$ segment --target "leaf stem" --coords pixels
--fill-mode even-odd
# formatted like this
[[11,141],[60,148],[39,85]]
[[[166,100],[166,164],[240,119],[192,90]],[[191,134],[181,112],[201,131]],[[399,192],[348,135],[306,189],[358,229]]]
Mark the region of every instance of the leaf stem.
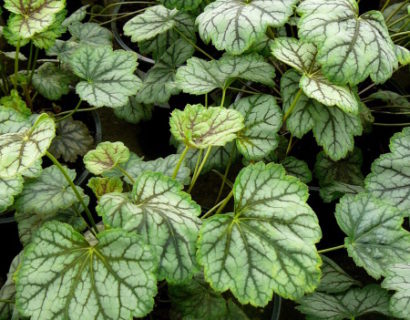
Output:
[[391,127],[402,126],[410,126],[410,123],[375,123],[377,122],[373,123],[373,125],[378,126],[390,127],[391,125]]
[[174,30],[186,41],[197,50],[200,52],[204,55],[211,60],[216,60],[213,57],[201,48],[198,46],[190,39],[176,28],[172,29]]
[[386,0],[383,6],[380,11],[383,12],[384,12],[384,11],[389,4],[390,2],[390,0]]
[[229,87],[228,88],[224,88],[222,91],[222,94],[221,103],[220,107],[224,107],[225,100],[226,96],[226,92]]
[[208,93],[206,93],[205,96],[205,106],[207,109],[208,105]]
[[225,199],[222,200],[213,207],[206,212],[202,217],[201,215],[201,219],[205,219],[210,216],[213,212],[225,202]]
[[17,90],[17,79],[18,73],[19,61],[20,43],[20,38],[17,43],[15,55],[14,64],[14,78],[13,85],[15,90]]
[[14,304],[15,302],[13,300],[5,299],[0,299],[0,303],[5,303]]
[[344,243],[343,245],[341,245],[337,246],[324,249],[320,250],[318,250],[318,253],[321,254],[329,252],[334,251],[341,249],[344,249],[345,247]]
[[47,151],[46,155],[60,171],[62,173],[69,184],[75,195],[86,213],[87,217],[93,228],[95,233],[98,233],[98,230],[94,220],[91,213],[89,209],[85,203],[82,197],[78,191],[74,183],[68,175],[66,171],[62,165],[60,163],[52,154]]
[[286,152],[286,155],[287,157],[290,152],[292,148],[293,136],[291,133],[290,137]]
[[226,181],[231,165],[232,164],[233,156],[235,152],[235,146],[233,146],[229,156],[228,164],[227,165],[223,176],[221,185],[216,199],[215,204],[219,201],[223,191]]
[[130,180],[131,184],[134,185],[135,183],[135,181],[131,176],[125,169],[118,165],[116,168],[126,177]]
[[76,107],[67,114],[64,116],[60,118],[56,119],[56,122],[59,122],[72,116],[79,108],[82,102],[82,99],[80,99],[77,104]]
[[[88,108],[85,108],[77,110],[74,112],[85,112],[92,111],[100,109],[100,107],[92,107]],[[73,110],[66,110],[68,111],[64,111],[57,114],[58,116],[68,114],[72,112],[73,112]]]
[[190,186],[188,190],[188,192],[189,194],[192,190],[202,170],[208,159],[212,149],[212,146],[209,146],[202,161],[196,174],[193,178],[191,182]]
[[30,86],[34,72],[36,68],[39,52],[39,48],[37,47],[36,46],[34,54],[34,58],[32,62],[31,70],[28,81],[28,85]]
[[33,57],[32,58],[33,54],[33,43],[31,40],[30,44],[29,57],[27,67],[28,70],[31,70],[32,59]]
[[410,35],[410,31],[405,31],[403,32],[399,32],[392,35],[391,36],[392,38],[395,37],[399,36]]
[[389,30],[393,25],[394,25],[400,22],[409,18],[407,15],[404,16],[394,21],[388,25]]
[[186,146],[181,155],[178,162],[176,167],[175,168],[173,172],[173,174],[172,178],[174,179],[176,178],[180,168],[186,156],[188,151],[189,151],[189,146]]
[[403,1],[403,3],[396,8],[397,9],[393,11],[385,20],[386,23],[390,21],[390,19],[398,13],[407,3],[407,1]]
[[246,93],[251,94],[257,94],[259,93],[255,91],[251,91],[239,88],[233,87],[229,87],[228,89],[233,91]]
[[222,202],[222,203],[219,207],[215,214],[220,214],[225,207],[229,202],[230,200],[233,196],[233,188],[230,193],[227,196]]
[[285,114],[283,118],[283,122],[284,124],[293,111],[302,94],[302,89],[299,89],[291,105]]

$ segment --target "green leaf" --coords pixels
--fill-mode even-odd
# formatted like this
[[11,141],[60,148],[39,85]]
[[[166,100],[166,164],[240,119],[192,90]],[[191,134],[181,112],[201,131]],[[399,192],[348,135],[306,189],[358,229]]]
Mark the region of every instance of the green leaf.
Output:
[[4,212],[5,210],[13,204],[14,200],[14,196],[18,195],[23,189],[23,185],[24,179],[20,176],[16,176],[12,178],[0,178],[0,194],[2,195],[0,199],[0,213]]
[[185,93],[189,93],[197,95],[201,95],[212,91],[217,88],[224,89],[228,88],[233,81],[238,78],[260,83],[270,86],[274,86],[273,78],[275,77],[275,70],[270,64],[264,61],[263,57],[257,54],[253,54],[238,56],[233,56],[226,54],[218,60],[207,61],[194,57],[187,60],[187,65],[179,68],[176,75],[176,80],[179,86]]
[[75,11],[68,17],[63,21],[62,25],[66,27],[67,27],[72,24],[77,22],[81,22],[86,16],[89,5],[84,5]]
[[225,50],[232,54],[241,54],[251,46],[261,35],[265,33],[268,26],[275,27],[283,26],[287,22],[288,18],[292,15],[296,0],[260,0],[244,1],[216,0],[207,6],[204,11],[198,16],[197,21],[200,37],[208,44],[210,40],[218,50]]
[[[21,252],[13,259],[8,272],[6,281],[0,290],[0,319],[12,319],[12,320],[16,319],[15,316],[18,312],[15,307],[14,303],[15,297],[16,292],[15,283],[13,279],[14,274],[18,268],[18,267],[21,262],[22,252]],[[4,300],[9,300],[13,302],[11,303],[4,302]]]
[[56,158],[62,157],[65,162],[75,162],[78,156],[83,156],[92,148],[94,141],[87,127],[82,121],[74,120],[70,117],[56,123],[56,136],[53,140],[49,150]]
[[92,190],[98,199],[99,198],[105,194],[115,192],[119,192],[120,194],[123,190],[123,184],[120,178],[118,177],[103,178],[99,177],[92,177],[88,182],[87,186],[92,189]]
[[346,86],[338,86],[330,82],[319,72],[319,68],[316,64],[315,59],[317,52],[316,48],[313,44],[305,43],[294,38],[277,38],[271,47],[273,55],[279,60],[293,67],[303,75],[300,81],[300,87],[308,97],[314,99],[327,106],[337,106],[346,112],[358,113],[359,105],[357,95],[352,89]]
[[[294,136],[300,138],[310,130],[312,129],[317,143],[323,147],[326,153],[332,160],[336,161],[345,157],[354,147],[354,136],[361,135],[363,130],[361,122],[360,115],[344,112],[339,108],[325,106],[312,99],[310,99],[302,93],[294,108],[286,122],[287,127]],[[281,91],[283,98],[283,104],[284,112],[287,113],[299,91],[299,81],[300,77],[295,70],[289,70],[281,79]]]
[[187,38],[194,43],[196,42],[196,29],[193,17],[186,13],[180,12],[173,17],[174,23],[174,27],[163,33],[161,33],[151,39],[142,41],[138,43],[141,53],[145,55],[152,54],[154,59],[158,59],[165,53],[167,49],[175,43],[178,39],[186,37]]
[[[22,192],[17,199],[15,203],[16,210],[22,213],[28,213],[49,214],[54,213],[61,209],[66,209],[70,207],[78,201],[74,192],[60,170],[54,165],[43,170],[38,178],[26,181]],[[76,175],[76,170],[68,169],[64,166],[66,172],[73,181]],[[82,189],[77,187],[78,191],[82,194]]]
[[205,220],[200,232],[197,257],[198,261],[204,268],[205,278],[215,290],[222,292],[229,289],[241,304],[251,303],[256,306],[265,306],[271,299],[274,292],[286,298],[295,299],[302,297],[306,292],[312,292],[319,283],[321,261],[314,244],[322,237],[317,218],[312,210],[306,203],[308,196],[308,188],[297,179],[287,175],[281,165],[271,163],[267,165],[260,162],[243,169],[236,178],[233,190],[235,205],[234,213],[219,214]]
[[[292,134],[294,136],[300,139],[315,126],[315,123],[312,110],[314,105],[318,104],[315,100],[309,99],[306,95],[302,93],[294,108],[290,114],[286,122],[286,127]],[[281,92],[283,100],[283,109],[284,113],[288,112],[299,90],[300,75],[294,70],[288,70],[282,77],[280,81]]]
[[357,114],[359,110],[359,105],[357,95],[352,89],[348,87],[338,86],[331,83],[324,77],[320,75],[311,76],[303,75],[300,81],[300,86],[306,95],[311,98],[314,99],[327,106],[337,106],[344,111],[349,113],[353,113]]
[[179,10],[193,10],[197,8],[202,2],[204,0],[160,0],[161,3],[166,7],[170,9],[174,9],[175,8]]
[[62,34],[66,32],[66,27],[62,25],[67,13],[66,10],[63,10],[56,14],[55,21],[46,29],[44,31],[37,33],[31,37],[32,42],[36,47],[47,50],[53,46],[57,38],[59,38]]
[[226,109],[222,107],[214,107],[206,108],[200,104],[192,105],[188,104],[183,111],[179,110],[174,110],[171,115],[170,123],[172,135],[179,141],[192,148],[203,149],[213,146],[223,146],[237,137],[237,133],[244,128],[243,117],[240,112],[230,109]]
[[299,302],[300,306],[296,307],[298,310],[307,315],[307,320],[320,319],[330,319],[334,320],[353,319],[362,315],[375,312],[389,316],[388,306],[390,297],[387,291],[376,285],[369,285],[363,288],[352,288],[346,292],[334,295],[317,292],[302,298]]
[[[183,285],[177,285],[169,286],[168,291],[171,301],[173,311],[178,315],[178,319],[187,320],[207,320],[211,319],[220,320],[248,320],[248,318],[232,300],[226,301],[222,296],[222,295],[212,290],[204,280],[202,275],[196,276],[188,283]],[[240,310],[237,317],[232,317],[232,310],[230,309],[235,308]]]
[[291,156],[287,156],[281,163],[288,175],[293,176],[297,178],[302,182],[306,184],[312,181],[312,174],[306,162],[304,161]]
[[32,113],[30,109],[29,109],[24,101],[19,95],[18,91],[14,89],[10,91],[10,95],[8,96],[4,96],[0,98],[0,104],[7,108],[13,109],[17,112],[27,117],[31,115]]
[[396,134],[391,138],[390,145],[391,152],[380,156],[378,159],[373,162],[371,172],[366,178],[365,182],[366,190],[376,197],[381,198],[396,207],[402,210],[410,210],[410,169],[409,165],[410,157],[410,128],[404,128],[402,132]]
[[6,0],[4,3],[4,7],[12,13],[9,18],[8,23],[8,28],[15,34],[19,35],[23,40],[31,37],[35,34],[43,31],[51,25],[54,21],[56,14],[64,8],[65,4],[65,0],[24,0],[20,1],[12,0]]
[[61,98],[61,96],[66,94],[70,91],[69,86],[71,82],[72,78],[70,74],[66,71],[62,69],[57,67],[52,63],[45,63],[39,67],[33,75],[32,82],[35,89],[42,95],[46,98],[50,100],[57,100]]
[[181,90],[176,84],[175,81],[176,69],[183,64],[186,60],[192,56],[195,49],[184,40],[178,39],[161,57],[157,63],[149,70],[145,78],[144,78],[142,86],[138,94],[138,97],[140,101],[146,104],[163,104],[167,102],[172,95],[178,94]]
[[321,256],[323,263],[321,268],[322,272],[322,276],[319,285],[317,288],[317,292],[332,293],[339,293],[344,292],[350,288],[351,286],[355,286],[361,284],[350,276],[339,266],[332,260],[322,254]]
[[165,7],[161,5],[157,5],[148,8],[142,13],[134,17],[126,22],[123,28],[125,36],[130,36],[132,42],[137,42],[150,39],[173,28],[176,24],[175,17],[180,14],[177,10],[170,10]]
[[400,264],[392,266],[389,266],[385,280],[381,284],[383,288],[396,291],[391,298],[390,303],[390,309],[396,317],[401,318],[409,319],[410,311],[410,266],[407,261],[407,264]]
[[389,265],[408,262],[410,258],[410,250],[409,246],[410,238],[410,233],[402,228],[403,218],[403,213],[398,209],[367,194],[360,194],[356,196],[347,195],[342,198],[336,208],[335,216],[340,227],[347,236],[345,239],[345,244],[349,254],[358,266],[362,267],[366,270],[368,274],[377,279],[386,274]]
[[11,108],[7,108],[3,106],[0,106],[0,133],[1,135],[9,133],[14,133],[25,130],[31,127],[31,123],[28,117]]
[[410,109],[410,104],[407,98],[395,92],[390,91],[386,90],[378,90],[378,91],[368,96],[368,98],[379,100],[385,102],[385,106],[388,107],[392,107],[397,108],[402,111],[408,111],[405,109]]
[[128,101],[125,105],[121,107],[117,107],[113,109],[114,113],[117,117],[126,121],[133,124],[136,124],[142,121],[150,120],[152,116],[153,105],[140,103],[139,95],[133,96],[128,97]]
[[249,160],[261,160],[274,150],[278,144],[278,136],[277,134],[282,125],[282,113],[273,96],[262,94],[258,94],[243,98],[233,104],[231,108],[238,111],[243,115],[244,119],[245,128],[239,132],[236,142],[239,152]]
[[405,19],[393,24],[389,27],[389,30],[396,32],[398,32],[402,30],[406,31],[410,30],[410,26],[408,24],[408,3],[407,5],[403,2],[398,2],[388,6],[383,12],[383,15],[385,19],[390,18],[389,23],[390,24],[394,22],[399,19],[403,18],[407,16],[407,19]]
[[323,146],[325,152],[332,160],[337,161],[345,157],[348,153],[354,149],[354,136],[361,135],[363,130],[360,117],[359,115],[349,114],[344,112],[338,108],[324,106],[316,103],[311,110],[315,124],[313,128],[313,132],[317,142],[319,145]]
[[299,6],[297,11],[301,16],[298,25],[300,39],[314,43],[318,48],[317,60],[327,78],[334,83],[356,85],[370,76],[375,83],[382,83],[389,79],[398,65],[393,43],[389,36],[387,28],[382,13],[375,11],[370,11],[358,16],[359,9],[355,0],[331,0],[325,2],[321,0],[305,0]]
[[22,265],[18,272],[16,284],[16,300],[17,306],[22,315],[29,317],[33,320],[50,320],[59,318],[72,319],[109,319],[128,320],[134,317],[143,317],[152,310],[154,302],[153,296],[156,294],[155,263],[148,248],[134,235],[128,234],[121,230],[115,230],[103,231],[97,235],[98,244],[94,246],[90,245],[81,234],[77,233],[71,226],[58,222],[48,222],[36,234],[31,243],[25,250]]
[[[120,166],[135,180],[142,174],[147,171],[153,172],[157,172],[167,176],[172,177],[174,170],[178,163],[180,158],[180,154],[170,155],[164,158],[158,158],[154,160],[148,161],[143,161],[143,159],[139,157],[135,154],[131,153],[129,160],[125,163]],[[185,185],[190,183],[190,174],[191,170],[183,163],[181,166],[175,179],[181,183]],[[124,178],[126,182],[130,183],[127,177]],[[119,176],[123,176],[121,172],[118,172]]]
[[35,178],[39,177],[43,169],[42,166],[42,159],[37,159],[39,160],[35,161],[33,165],[25,171],[24,171],[22,175],[27,178]]
[[71,24],[68,28],[70,33],[73,37],[69,41],[77,43],[80,45],[95,46],[107,46],[112,47],[112,33],[107,29],[103,27],[96,23],[90,23],[92,22],[84,23],[77,22]]
[[105,46],[101,47],[84,46],[80,46],[71,56],[70,64],[73,71],[78,77],[82,79],[76,86],[76,91],[82,99],[86,101],[91,105],[97,107],[107,106],[110,107],[119,107],[126,104],[129,96],[135,95],[141,85],[140,79],[133,74],[137,67],[136,54],[131,52],[120,50],[113,51],[110,47]]
[[325,202],[330,202],[341,197],[344,193],[337,193],[334,187],[336,184],[341,183],[349,185],[359,186],[360,187],[364,185],[364,177],[361,171],[362,162],[362,151],[356,147],[353,152],[343,159],[338,161],[334,161],[327,157],[324,152],[320,152],[317,156],[314,171],[314,173],[319,182],[320,188],[321,186],[320,195]]
[[152,245],[156,256],[159,260],[158,279],[165,279],[170,283],[182,282],[191,278],[198,268],[195,259],[195,245],[201,221],[198,217],[201,211],[199,206],[192,200],[190,195],[182,191],[183,185],[174,180],[159,173],[145,172],[138,178],[130,195],[116,193],[106,194],[101,197],[97,207],[98,214],[102,216],[105,224],[114,227],[120,227],[127,231],[133,231],[142,236],[148,244]]
[[45,154],[55,135],[55,126],[54,122],[47,114],[43,113],[37,119],[31,128],[15,133],[11,133],[0,135],[0,178],[10,178],[22,173],[32,166],[33,164]]
[[61,62],[69,64],[69,62],[71,58],[72,53],[78,48],[78,44],[74,42],[68,41],[63,41],[58,39],[53,43],[55,44],[46,51],[47,55],[52,56],[57,56],[58,58]]
[[[58,212],[48,213],[47,214],[34,212],[30,212],[24,213],[17,211],[15,214],[15,219],[18,224],[18,230],[20,241],[24,246],[29,244],[33,236],[42,225],[49,221],[58,221],[63,222],[69,224],[76,230],[80,232],[86,230],[87,224],[81,216],[81,214],[84,210],[81,204],[77,203],[67,209],[58,210]],[[83,199],[87,206],[89,203],[89,197],[84,195]]]
[[121,142],[103,142],[98,144],[97,148],[88,152],[84,157],[83,160],[88,171],[94,174],[99,175],[103,173],[111,170],[121,163],[127,162],[130,156],[129,149]]

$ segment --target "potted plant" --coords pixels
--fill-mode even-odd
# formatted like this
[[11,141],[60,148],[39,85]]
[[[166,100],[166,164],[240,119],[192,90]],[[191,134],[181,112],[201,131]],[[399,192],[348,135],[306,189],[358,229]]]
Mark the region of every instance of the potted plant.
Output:
[[[311,319],[355,319],[366,315],[408,319],[410,312],[410,234],[404,225],[410,210],[410,154],[409,105],[405,90],[392,80],[409,64],[407,2],[375,4],[379,10],[361,11],[356,0],[339,0],[167,1],[131,3],[133,14],[109,11],[127,2],[115,2],[98,11],[84,5],[65,19],[63,0],[42,0],[27,4],[8,0],[3,7],[10,12],[3,34],[9,43],[15,45],[13,73],[4,73],[2,87],[6,94],[1,111],[7,115],[0,141],[0,181],[5,210],[15,212],[23,249],[12,262],[7,280],[0,292],[0,318],[63,319],[128,319],[145,317],[183,319],[245,319],[279,317],[279,298],[273,304],[274,312],[266,307],[274,296],[294,301],[297,309]],[[135,123],[150,116],[154,105],[169,105],[169,133],[176,153],[148,161],[129,150],[122,141],[105,141],[81,154],[86,169],[93,175],[84,188],[75,184],[75,172],[59,162],[56,155],[72,151],[69,144],[53,149],[58,124],[76,114],[109,106],[122,119]],[[35,108],[34,98],[38,93],[49,99],[73,85],[80,100],[73,109],[61,112]],[[28,71],[19,71],[20,47],[30,42],[57,57],[58,64],[36,66],[37,50],[29,50]],[[129,50],[112,48],[111,32],[101,25],[121,19]],[[332,253],[347,252],[348,270],[342,270]],[[154,65],[150,66],[137,70],[138,58]],[[56,40],[67,26],[70,37]],[[333,232],[340,243],[328,245]],[[356,278],[356,270],[363,270],[363,279]]]

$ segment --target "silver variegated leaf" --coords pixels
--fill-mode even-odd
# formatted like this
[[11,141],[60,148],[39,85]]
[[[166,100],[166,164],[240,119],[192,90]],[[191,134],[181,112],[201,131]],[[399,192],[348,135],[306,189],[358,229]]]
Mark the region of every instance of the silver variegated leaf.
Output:
[[21,252],[13,259],[8,272],[6,281],[0,290],[0,319],[8,320],[9,319],[13,320],[18,319],[18,312],[15,306],[15,296],[16,292],[15,283],[13,277],[21,262],[22,258],[22,252]]
[[11,178],[0,178],[0,195],[1,193],[0,202],[0,213],[4,212],[6,209],[12,205],[14,201],[14,197],[20,193],[23,189],[23,185],[24,179],[20,176],[19,175]]
[[153,105],[148,105],[141,103],[139,99],[137,93],[137,96],[132,96],[128,97],[128,101],[125,105],[121,107],[117,107],[113,109],[114,113],[117,117],[126,121],[133,124],[137,124],[141,121],[150,120],[152,116]]
[[294,176],[304,183],[306,184],[312,181],[312,174],[306,162],[304,161],[291,156],[287,156],[281,163],[281,164],[285,169],[288,175]]
[[390,309],[393,315],[399,318],[410,319],[410,263],[400,264],[389,266],[386,277],[382,283],[382,287],[386,289],[396,291],[391,298],[390,303]]
[[69,91],[69,86],[72,80],[72,75],[63,69],[57,67],[52,63],[45,63],[39,67],[33,75],[32,82],[34,87],[41,95],[50,100],[57,100],[61,98],[61,96],[67,94]]

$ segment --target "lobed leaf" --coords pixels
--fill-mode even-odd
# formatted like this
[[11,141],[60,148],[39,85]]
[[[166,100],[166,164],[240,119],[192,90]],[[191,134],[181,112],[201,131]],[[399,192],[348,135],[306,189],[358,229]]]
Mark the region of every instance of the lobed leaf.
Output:
[[35,89],[42,95],[46,98],[50,100],[57,100],[61,98],[61,96],[67,94],[70,90],[69,86],[72,80],[72,76],[66,71],[62,69],[57,67],[52,63],[44,63],[39,67],[33,75],[32,82]]
[[387,271],[386,277],[382,283],[382,287],[386,289],[396,291],[391,298],[390,303],[390,309],[395,316],[400,318],[409,319],[410,311],[410,266],[408,263],[404,264],[400,264],[394,265],[389,267]]

